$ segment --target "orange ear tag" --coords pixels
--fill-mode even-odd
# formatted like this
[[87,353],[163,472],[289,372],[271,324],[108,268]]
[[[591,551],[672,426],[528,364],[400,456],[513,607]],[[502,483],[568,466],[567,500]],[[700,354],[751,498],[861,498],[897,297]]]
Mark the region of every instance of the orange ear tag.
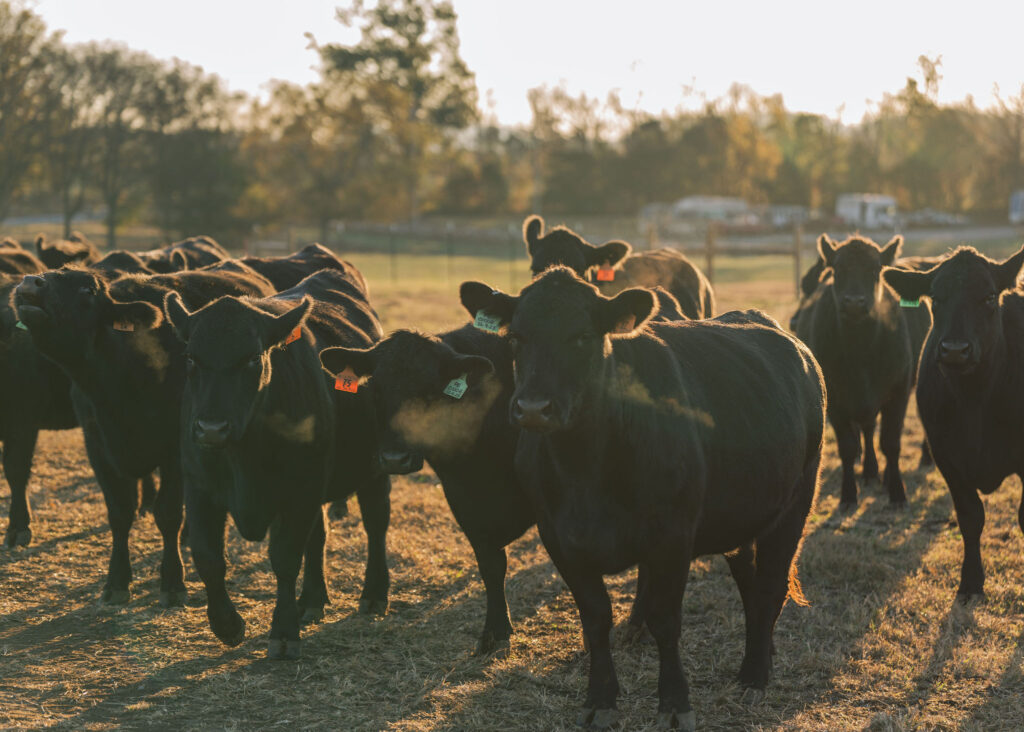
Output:
[[134,323],[127,321],[115,321],[112,325],[112,329],[124,332],[133,332],[135,329]]
[[301,326],[297,326],[289,335],[284,342],[286,346],[287,345],[301,338]]
[[335,390],[353,393],[358,392],[358,377],[354,372],[351,367],[346,367],[343,371],[336,376],[335,385]]
[[602,282],[610,282],[615,280],[615,270],[611,267],[607,265],[602,265],[597,271],[596,280]]

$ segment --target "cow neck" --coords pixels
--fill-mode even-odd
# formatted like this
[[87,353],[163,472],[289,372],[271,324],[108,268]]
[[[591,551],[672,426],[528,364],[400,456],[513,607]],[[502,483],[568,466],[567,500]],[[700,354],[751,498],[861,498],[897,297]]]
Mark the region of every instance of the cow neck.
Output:
[[833,315],[836,332],[840,336],[838,340],[846,358],[853,362],[874,361],[879,357],[875,348],[881,340],[894,331],[886,327],[883,320],[889,313],[898,318],[899,314],[892,310],[899,306],[893,297],[890,302],[886,299],[892,297],[885,293],[881,301],[876,301],[867,315],[857,322],[846,321],[842,317],[838,305],[833,301]]

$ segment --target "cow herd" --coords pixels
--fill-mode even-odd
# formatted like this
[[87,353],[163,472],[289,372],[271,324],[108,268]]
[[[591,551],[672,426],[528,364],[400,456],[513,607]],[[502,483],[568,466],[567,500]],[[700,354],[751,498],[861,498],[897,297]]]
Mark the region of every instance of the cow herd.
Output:
[[[208,237],[195,237],[154,251],[99,253],[83,236],[56,243],[37,240],[35,254],[8,239],[0,247],[0,435],[11,500],[5,546],[27,545],[33,537],[26,491],[38,430],[79,428],[108,512],[112,548],[101,602],[122,605],[132,597],[129,534],[138,514],[151,511],[163,539],[159,601],[166,608],[185,604],[183,544],[206,589],[209,628],[227,646],[242,642],[246,626],[227,591],[224,541],[228,515],[244,540],[267,538],[277,588],[267,656],[293,660],[301,655],[300,626],[322,620],[329,599],[325,562],[328,504],[357,496],[369,548],[359,611],[384,615],[390,600],[385,538],[390,520],[390,475],[412,473],[429,463],[476,558],[486,593],[486,612],[476,651],[486,655],[509,646],[513,628],[505,598],[506,547],[534,525],[578,607],[591,669],[579,725],[599,729],[616,723],[619,687],[611,652],[612,608],[603,577],[638,565],[639,575],[626,637],[650,633],[659,651],[657,727],[694,729],[695,717],[679,655],[682,598],[693,558],[723,553],[742,598],[747,639],[737,675],[747,697],[760,699],[771,674],[774,626],[787,599],[804,602],[795,564],[818,486],[825,420],[833,426],[842,463],[841,510],[858,504],[855,464],[862,453],[861,480],[881,480],[893,509],[907,506],[899,459],[904,418],[913,387],[927,438],[920,461],[937,465],[950,488],[965,547],[959,601],[983,595],[981,498],[1024,467],[1019,415],[1024,407],[1024,294],[1016,291],[1024,250],[999,264],[966,247],[944,258],[900,258],[901,237],[882,247],[859,235],[838,244],[823,234],[789,330],[755,309],[714,315],[714,295],[707,277],[673,249],[636,253],[621,240],[595,246],[563,226],[546,231],[540,216],[530,216],[522,228],[534,280],[517,295],[465,281],[458,292],[468,324],[436,335],[400,329],[385,336],[359,270],[318,244],[278,258],[234,258]],[[873,442],[878,420],[885,469],[880,473]]]

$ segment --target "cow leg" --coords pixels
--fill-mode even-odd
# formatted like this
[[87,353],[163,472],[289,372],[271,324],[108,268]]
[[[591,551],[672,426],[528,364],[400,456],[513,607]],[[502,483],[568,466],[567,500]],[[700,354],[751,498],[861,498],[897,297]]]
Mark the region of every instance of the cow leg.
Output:
[[926,437],[922,438],[920,457],[918,465],[918,470],[933,466],[934,466],[934,459],[931,452],[930,446]]
[[649,601],[649,572],[645,563],[640,563],[638,567],[637,582],[637,590],[626,627],[624,640],[628,642],[635,642],[644,637],[645,627]]
[[755,597],[754,585],[756,570],[753,542],[740,546],[734,553],[726,555],[728,566],[740,593],[745,619],[745,649],[744,658],[739,676],[742,683],[744,677],[743,670],[748,664],[748,659],[753,659],[756,655],[756,645],[755,641],[757,622],[757,603]]
[[901,438],[909,396],[909,392],[900,395],[883,406],[881,413],[880,447],[886,459],[886,463],[883,480],[889,496],[890,506],[897,508],[902,508],[906,506],[906,495],[899,465]]
[[383,616],[388,608],[389,574],[386,556],[386,535],[390,520],[390,478],[386,476],[376,476],[367,480],[357,492],[357,496],[362,516],[364,529],[367,535],[368,551],[364,584],[359,603],[359,612]]
[[226,565],[224,554],[224,539],[227,513],[225,508],[215,504],[199,491],[190,487],[186,492],[187,513],[189,517],[189,541],[193,562],[206,590],[207,598],[207,615],[211,630],[223,644],[235,647],[245,639],[245,623],[230,599],[225,585]]
[[313,520],[313,525],[306,543],[303,568],[303,585],[298,604],[301,612],[300,623],[304,625],[319,622],[324,618],[324,608],[329,602],[325,573],[325,553],[329,524],[325,515],[326,507],[322,506],[317,517]]
[[678,649],[681,629],[681,605],[687,579],[689,563],[689,551],[684,550],[670,562],[653,563],[649,566],[650,574],[649,602],[647,624],[657,644],[659,653],[658,706],[657,727],[665,729],[695,730],[695,716],[689,698],[688,682],[682,667]]
[[964,555],[962,564],[960,585],[957,591],[957,599],[965,603],[971,599],[984,597],[984,572],[980,549],[980,540],[985,520],[984,506],[979,494],[957,476],[943,471],[954,505],[964,547]]
[[877,459],[874,444],[874,438],[876,426],[876,421],[873,417],[870,422],[866,422],[861,425],[863,437],[863,444],[862,479],[865,483],[878,481],[879,477],[879,472]]
[[507,556],[503,546],[495,546],[493,542],[477,538],[469,538],[474,552],[485,588],[487,607],[484,627],[476,649],[476,655],[486,655],[501,650],[509,648],[512,629],[505,594],[505,583],[507,568]]
[[27,488],[38,431],[28,430],[10,435],[4,440],[3,451],[3,467],[10,488],[11,500],[8,529],[5,540],[6,547],[27,546],[31,541],[31,513],[27,497]]
[[[153,506],[154,519],[163,539],[163,552],[160,571],[160,588],[159,603],[161,607],[184,606],[188,595],[184,583],[184,570],[180,548],[180,537],[183,520],[183,493],[182,478],[179,453],[175,451],[172,458],[160,466],[161,482]],[[147,476],[152,482],[152,474]]]
[[836,436],[838,449],[842,465],[842,479],[840,501],[840,511],[848,511],[857,507],[857,487],[854,472],[854,468],[860,449],[860,436],[851,422],[845,419],[834,419],[832,423]]
[[318,511],[321,522],[324,516],[319,505],[313,510],[307,510],[300,506],[283,513],[271,524],[269,548],[271,564],[277,583],[277,596],[272,618],[268,647],[268,658],[276,660],[285,659],[291,660],[299,658],[301,654],[298,605],[296,599],[296,585],[304,551],[316,522]]
[[571,566],[556,561],[556,565],[567,583],[575,599],[582,624],[585,644],[590,654],[590,665],[587,696],[577,722],[580,726],[599,729],[610,727],[619,720],[616,704],[619,688],[610,649],[610,635],[613,617],[611,603],[601,574],[590,568]]

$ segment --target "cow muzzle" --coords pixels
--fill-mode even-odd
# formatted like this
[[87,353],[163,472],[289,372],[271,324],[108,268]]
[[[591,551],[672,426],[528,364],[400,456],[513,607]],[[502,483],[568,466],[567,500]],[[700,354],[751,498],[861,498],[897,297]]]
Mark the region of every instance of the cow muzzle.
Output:
[[199,446],[208,449],[215,449],[224,447],[227,443],[230,435],[230,424],[226,421],[206,421],[197,419],[193,426],[193,435],[196,442]]
[[969,342],[949,340],[942,340],[939,345],[938,354],[940,362],[944,365],[958,369],[962,369],[970,365],[972,361],[973,349]]
[[559,427],[560,423],[556,416],[554,406],[550,400],[542,399],[527,399],[517,398],[512,401],[510,415],[513,423],[521,428],[540,433],[553,431]]
[[378,465],[381,472],[394,475],[401,475],[413,473],[423,469],[423,457],[406,451],[396,450],[383,450],[378,453]]

